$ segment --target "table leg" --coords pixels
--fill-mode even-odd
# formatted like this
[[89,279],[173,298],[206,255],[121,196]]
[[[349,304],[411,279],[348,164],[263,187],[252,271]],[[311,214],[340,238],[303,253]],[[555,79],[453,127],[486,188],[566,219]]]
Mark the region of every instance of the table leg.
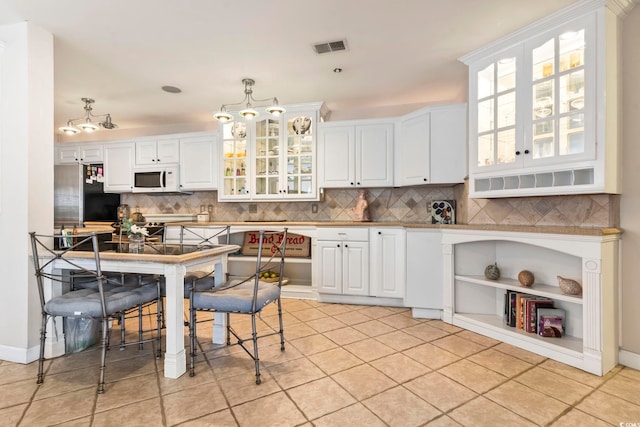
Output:
[[170,378],[177,378],[186,372],[186,355],[184,345],[184,278],[186,271],[185,267],[181,265],[166,265],[165,268],[166,291],[165,306],[166,342],[165,347],[164,376]]
[[[215,313],[214,318],[212,334],[212,342],[215,344],[226,344],[226,328],[225,315],[222,313]],[[226,278],[227,257],[225,254],[224,257],[215,264],[214,271],[214,286],[219,286],[223,284]]]

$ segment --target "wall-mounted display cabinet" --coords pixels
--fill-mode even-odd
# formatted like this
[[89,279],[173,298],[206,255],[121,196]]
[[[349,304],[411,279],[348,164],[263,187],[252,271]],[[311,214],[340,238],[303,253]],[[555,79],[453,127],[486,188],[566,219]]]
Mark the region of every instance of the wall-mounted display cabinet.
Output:
[[618,130],[617,106],[619,102],[617,87],[619,60],[617,56],[617,16],[600,2],[588,2],[574,5],[461,58],[469,67],[469,147],[470,197],[498,197],[609,192],[616,193],[620,190],[619,174],[615,166],[619,157],[620,140]]
[[295,105],[284,106],[287,111],[283,115],[259,117],[251,120],[236,120],[221,124],[220,131],[221,168],[219,178],[221,184],[218,194],[219,201],[263,200],[314,200],[318,199],[316,161],[316,134],[317,124],[325,112],[322,103]]

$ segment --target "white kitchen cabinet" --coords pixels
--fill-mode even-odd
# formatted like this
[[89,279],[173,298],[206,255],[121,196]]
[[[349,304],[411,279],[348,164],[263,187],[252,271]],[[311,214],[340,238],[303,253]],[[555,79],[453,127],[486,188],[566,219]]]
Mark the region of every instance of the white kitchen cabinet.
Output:
[[442,271],[443,267],[442,238],[440,229],[414,229],[408,228],[406,232],[406,292],[405,305],[412,308],[413,317],[441,319],[442,315],[443,301],[443,280]]
[[404,298],[405,294],[406,270],[405,272],[406,254],[406,231],[402,228],[378,227],[371,227],[369,239],[370,251],[370,295],[375,297]]
[[149,140],[136,141],[135,145],[135,165],[147,165],[166,164],[179,163],[180,157],[180,147],[178,138],[173,138],[169,139]]
[[195,191],[212,190],[217,189],[218,179],[218,170],[219,169],[217,135],[212,133],[211,135],[187,138],[181,138],[179,143],[180,149],[179,157],[180,159],[180,189],[183,191]]
[[220,128],[221,154],[220,187],[217,198],[222,201],[240,201],[247,200],[274,201],[286,199],[291,200],[318,200],[316,162],[316,127],[320,119],[325,113],[322,102],[285,106],[287,112],[281,116],[273,116],[269,115],[251,120],[236,120],[222,124]]
[[99,163],[103,162],[103,144],[92,144],[90,143],[81,145],[57,144],[55,148],[55,164],[71,164],[75,163],[80,164]]
[[467,161],[466,157],[467,145],[467,112],[466,103],[441,106],[427,107],[399,118],[394,146],[395,153],[394,180],[396,186],[405,186],[425,184],[443,184],[462,183],[467,175]]
[[619,79],[618,22],[614,12],[596,1],[576,4],[461,58],[469,67],[469,197],[503,197],[590,193],[619,193],[621,181],[617,166],[621,156],[617,113],[621,102],[617,83]]
[[313,282],[319,293],[365,296],[369,296],[369,233],[368,228],[318,228],[316,246],[313,261]]
[[133,185],[131,172],[134,164],[134,158],[135,146],[133,142],[127,142],[123,143],[107,143],[104,147],[104,192],[119,193],[131,192]]
[[[444,266],[444,303],[443,320],[450,323],[598,375],[603,375],[616,365],[618,352],[617,333],[617,321],[619,234],[568,235],[520,232],[508,232],[476,230],[443,230],[442,235]],[[556,307],[564,310],[564,335],[559,338],[544,337],[505,324],[505,295],[508,290],[551,299]],[[560,291],[556,275],[576,280],[582,284],[582,295],[567,295]],[[525,269],[531,271],[536,279],[531,287],[522,287],[517,279],[519,272]],[[502,273],[497,280],[487,280],[483,274],[486,266],[496,263]]]
[[319,143],[320,187],[329,188],[364,187],[393,187],[393,150],[395,126],[395,119],[373,119],[367,120],[332,122],[326,122],[319,125]]

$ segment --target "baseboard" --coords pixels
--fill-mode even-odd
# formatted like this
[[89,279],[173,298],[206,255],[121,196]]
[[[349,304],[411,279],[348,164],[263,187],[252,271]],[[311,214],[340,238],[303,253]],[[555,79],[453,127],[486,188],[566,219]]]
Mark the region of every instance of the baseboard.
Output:
[[438,309],[413,308],[412,309],[412,315],[414,318],[437,319],[442,319],[442,310]]
[[638,370],[640,370],[640,354],[631,352],[626,350],[619,350],[619,363],[622,365]]
[[39,345],[28,349],[0,345],[0,360],[2,360],[17,363],[27,364],[36,360],[39,358]]

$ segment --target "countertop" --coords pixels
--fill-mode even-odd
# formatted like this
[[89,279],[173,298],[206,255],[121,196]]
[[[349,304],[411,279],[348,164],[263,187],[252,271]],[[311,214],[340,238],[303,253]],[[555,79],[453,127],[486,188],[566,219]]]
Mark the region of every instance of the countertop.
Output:
[[301,222],[293,221],[270,221],[258,222],[254,221],[244,222],[240,221],[236,222],[175,222],[168,225],[202,226],[254,226],[258,227],[271,226],[276,226],[280,228],[287,227],[359,227],[403,227],[409,229],[445,229],[460,230],[501,231],[539,233],[596,236],[615,235],[622,234],[623,230],[619,228],[609,227],[579,227],[557,226],[533,226],[499,225],[439,224],[395,222],[380,222],[326,221],[305,221]]

